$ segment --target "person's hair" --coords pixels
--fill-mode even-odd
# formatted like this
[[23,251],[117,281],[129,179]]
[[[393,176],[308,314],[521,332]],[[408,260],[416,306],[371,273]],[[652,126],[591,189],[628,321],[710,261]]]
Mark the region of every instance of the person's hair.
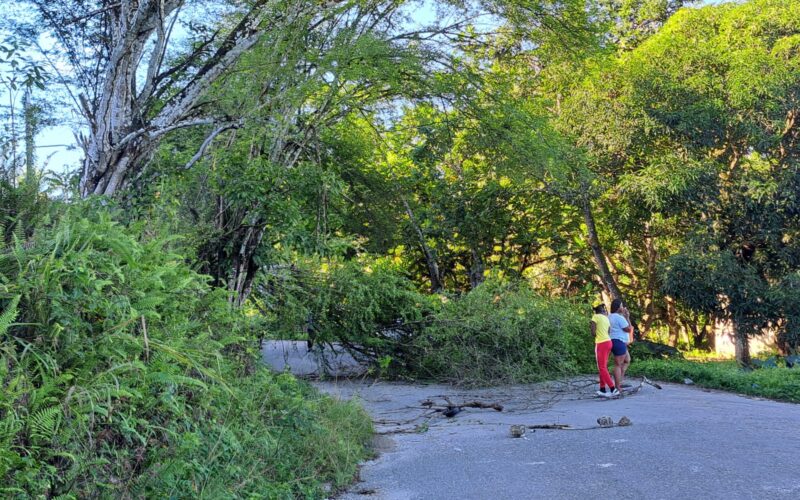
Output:
[[601,303],[599,303],[593,307],[594,312],[599,314],[605,311],[605,304]]
[[622,305],[622,300],[618,298],[615,298],[611,303],[611,313],[615,313],[619,310]]

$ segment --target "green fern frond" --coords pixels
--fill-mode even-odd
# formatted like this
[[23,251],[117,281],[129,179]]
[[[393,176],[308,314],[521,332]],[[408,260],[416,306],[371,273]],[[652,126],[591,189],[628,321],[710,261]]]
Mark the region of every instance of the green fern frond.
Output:
[[0,444],[7,444],[16,437],[18,433],[23,427],[22,423],[17,416],[16,413],[8,412],[0,422]]
[[17,308],[20,298],[20,296],[13,297],[3,313],[0,316],[0,336],[4,336],[8,329],[12,325],[16,318],[18,313]]
[[150,296],[141,298],[134,303],[133,306],[137,311],[142,312],[146,311],[148,312],[153,311],[160,305],[166,301],[166,297],[161,295],[150,295]]
[[109,248],[113,252],[125,262],[129,264],[134,262],[134,261],[137,256],[136,248],[132,241],[127,239],[113,238],[107,238],[104,242]]
[[30,416],[28,422],[29,433],[31,437],[38,438],[49,442],[54,436],[61,422],[63,411],[60,406],[53,406],[38,411]]

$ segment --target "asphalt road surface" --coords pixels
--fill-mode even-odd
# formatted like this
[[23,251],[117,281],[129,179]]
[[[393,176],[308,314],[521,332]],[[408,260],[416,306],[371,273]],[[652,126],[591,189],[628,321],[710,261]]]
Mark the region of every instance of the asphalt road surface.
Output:
[[[378,457],[362,466],[359,481],[337,497],[344,500],[377,499],[595,499],[800,499],[800,406],[678,385],[662,384],[662,391],[645,384],[635,393],[617,401],[594,397],[594,386],[589,378],[534,386],[520,386],[476,390],[430,385],[414,385],[367,381],[332,381],[315,383],[322,390],[342,398],[359,397],[376,422]],[[445,397],[454,405],[473,402],[502,404],[504,410],[466,408],[450,419],[437,412],[448,404]],[[569,425],[569,429],[528,429],[523,438],[512,438],[509,431],[511,425]],[[608,415],[616,422],[625,415],[633,424],[626,427],[597,428],[597,418]],[[631,379],[634,389],[640,385],[639,379]]]

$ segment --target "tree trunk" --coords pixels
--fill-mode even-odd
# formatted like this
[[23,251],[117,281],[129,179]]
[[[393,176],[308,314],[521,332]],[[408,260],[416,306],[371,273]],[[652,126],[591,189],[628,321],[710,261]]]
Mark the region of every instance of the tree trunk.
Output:
[[708,315],[704,328],[706,332],[706,344],[709,351],[716,351],[716,330],[715,326],[717,323],[716,317],[712,314]]
[[668,344],[672,347],[676,347],[678,342],[679,330],[677,323],[676,313],[673,299],[669,297],[666,300],[667,318],[669,335],[668,340]]
[[117,149],[108,144],[103,144],[99,134],[93,134],[84,160],[83,173],[80,180],[80,192],[82,197],[97,195],[113,196],[118,190],[124,186],[129,177],[130,172],[142,168],[152,157],[154,150],[155,144],[142,140],[121,149]]
[[622,295],[610,270],[607,264],[603,250],[598,237],[595,223],[591,209],[591,204],[588,196],[584,193],[581,198],[581,207],[587,229],[587,239],[600,275],[604,285],[613,298],[622,298]]
[[706,315],[702,324],[700,323],[698,318],[699,314],[695,314],[690,328],[692,332],[692,346],[696,348],[709,348],[709,344],[713,344],[710,339],[714,336],[710,334],[708,327],[710,320],[710,316]]
[[472,264],[471,264],[469,272],[469,277],[471,289],[477,288],[484,280],[485,264],[481,256],[475,249],[471,249]]
[[428,271],[429,278],[431,282],[431,293],[439,293],[443,288],[440,272],[435,253],[427,244],[425,236],[414,215],[406,199],[402,196],[401,199],[410,222],[418,238],[418,242],[423,253]]
[[[208,116],[198,107],[207,90],[245,51],[253,46],[265,30],[276,29],[283,23],[292,21],[301,9],[311,8],[301,2],[292,4],[290,9],[280,8],[271,0],[255,0],[244,8],[238,21],[221,40],[218,32],[199,42],[173,65],[166,64],[171,33],[184,0],[153,0],[123,1],[77,18],[68,9],[59,8],[44,0],[33,0],[44,21],[59,39],[80,77],[82,92],[76,100],[88,124],[89,136],[80,142],[85,154],[80,183],[80,196],[99,195],[113,196],[129,179],[143,168],[164,136],[172,131],[187,127],[214,124],[225,120]],[[84,56],[80,51],[82,30],[72,25],[95,26],[94,16],[104,15],[97,51],[104,56],[91,67],[82,66],[80,62]],[[77,36],[68,27],[77,29]]]
[[243,305],[247,300],[252,290],[252,286],[258,267],[255,262],[255,255],[263,238],[264,230],[263,225],[254,225],[247,228],[240,243],[238,252],[232,256],[231,272],[228,284],[228,288],[231,293],[229,299],[230,303],[237,307]]
[[751,361],[749,350],[749,340],[747,334],[742,332],[734,319],[731,323],[732,332],[735,344],[735,356],[738,364],[743,367],[750,367]]
[[[646,293],[644,307],[644,313],[642,319],[642,328],[644,332],[647,332],[655,319],[656,313],[655,303],[656,287],[656,272],[657,254],[653,239],[648,233],[644,239],[644,243],[646,255],[647,271]],[[645,227],[645,232],[649,232],[649,223]]]
[[24,93],[22,100],[24,120],[25,162],[25,177],[27,181],[31,181],[34,177],[35,173],[35,137],[37,132],[38,126],[37,114],[31,102],[31,89],[27,88]]

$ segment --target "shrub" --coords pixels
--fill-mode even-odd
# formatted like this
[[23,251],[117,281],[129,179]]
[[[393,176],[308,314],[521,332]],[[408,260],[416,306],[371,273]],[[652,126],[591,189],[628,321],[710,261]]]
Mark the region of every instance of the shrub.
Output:
[[139,231],[116,224],[108,208],[93,203],[77,205],[50,227],[36,230],[31,240],[0,248],[0,450],[0,491],[5,496],[150,497],[268,497],[323,496],[323,482],[340,485],[353,474],[371,430],[368,417],[354,405],[334,403],[288,375],[273,375],[256,365],[254,348],[239,333],[242,320],[228,308],[225,292],[208,286],[207,279],[187,268],[182,257],[171,252],[168,239],[133,237]]
[[592,341],[588,332],[588,313],[566,301],[541,297],[524,285],[491,280],[486,282],[461,298],[447,301],[440,312],[430,320],[415,341],[417,360],[414,369],[421,375],[463,384],[477,385],[530,382],[594,369]]
[[412,281],[399,269],[385,260],[363,260],[327,263],[311,262],[281,268],[279,272],[263,277],[262,289],[270,291],[257,298],[271,320],[268,324],[270,335],[276,338],[305,338],[314,342],[341,343],[371,362],[389,355],[405,367],[409,340],[419,328],[423,319],[431,314],[435,306],[435,299],[419,292]]

